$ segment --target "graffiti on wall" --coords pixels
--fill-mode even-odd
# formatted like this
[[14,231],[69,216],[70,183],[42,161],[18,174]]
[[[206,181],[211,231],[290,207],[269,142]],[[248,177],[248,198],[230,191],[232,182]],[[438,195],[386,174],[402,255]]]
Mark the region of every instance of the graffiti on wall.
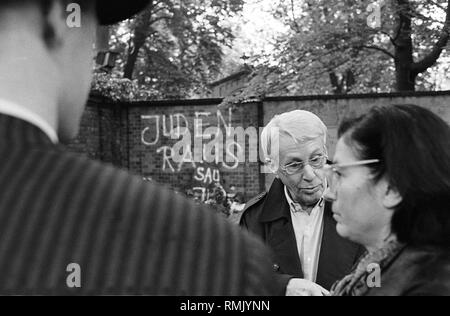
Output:
[[185,190],[187,194],[196,200],[210,204],[221,204],[226,201],[228,195],[223,186],[223,179],[220,170],[235,170],[239,164],[238,153],[242,153],[243,149],[237,140],[224,142],[224,137],[232,136],[229,132],[232,127],[232,112],[230,108],[227,112],[219,110],[213,112],[201,111],[195,112],[193,117],[188,118],[182,113],[155,115],[145,115],[141,117],[143,124],[141,139],[142,144],[147,148],[154,151],[156,155],[160,155],[162,159],[161,168],[162,172],[177,173],[188,168],[194,169],[191,181]]
[[226,195],[226,192],[223,187],[221,183],[221,177],[220,170],[216,166],[210,165],[206,165],[202,164],[197,167],[194,172],[192,186],[192,194],[195,199],[204,202],[211,201],[216,198],[216,196],[219,192],[223,195]]
[[[195,112],[192,123],[184,114],[180,113],[165,115],[143,115],[142,118],[145,126],[141,134],[141,141],[147,147],[154,147],[157,154],[162,156],[162,172],[169,171],[173,173],[179,172],[184,168],[186,164],[192,166],[195,170],[198,165],[205,162],[212,163],[230,170],[238,168],[239,160],[237,154],[243,151],[242,146],[237,142],[224,142],[223,136],[230,136],[229,132],[232,128],[232,111],[230,108],[226,116],[220,109],[215,112]],[[182,140],[173,145],[168,145],[169,140]],[[160,146],[164,139],[165,144]]]

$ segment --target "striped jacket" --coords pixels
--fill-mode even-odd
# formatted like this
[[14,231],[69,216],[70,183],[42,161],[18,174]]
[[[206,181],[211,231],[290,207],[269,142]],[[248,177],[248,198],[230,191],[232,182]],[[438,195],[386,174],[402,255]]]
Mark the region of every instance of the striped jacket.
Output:
[[49,295],[248,295],[268,296],[281,291],[275,288],[268,254],[265,247],[258,241],[204,209],[164,189],[141,181],[125,172],[68,152],[63,147],[52,144],[45,134],[35,127],[23,121],[0,114],[0,294]]

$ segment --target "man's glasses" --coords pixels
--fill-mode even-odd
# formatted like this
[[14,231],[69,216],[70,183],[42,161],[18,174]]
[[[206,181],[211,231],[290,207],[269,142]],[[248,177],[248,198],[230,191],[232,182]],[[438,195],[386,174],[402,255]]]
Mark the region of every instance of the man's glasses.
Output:
[[336,192],[339,181],[340,175],[339,170],[343,168],[347,168],[351,167],[362,166],[379,163],[381,161],[377,159],[366,160],[358,161],[350,163],[338,164],[328,164],[324,165],[323,169],[325,173],[328,183],[328,187],[325,192],[325,199],[329,201],[334,201],[336,198]]
[[303,172],[306,165],[310,165],[312,168],[316,169],[320,169],[324,167],[328,158],[327,156],[323,155],[317,155],[312,158],[306,162],[294,162],[282,167],[279,168],[286,173],[286,174],[291,175]]

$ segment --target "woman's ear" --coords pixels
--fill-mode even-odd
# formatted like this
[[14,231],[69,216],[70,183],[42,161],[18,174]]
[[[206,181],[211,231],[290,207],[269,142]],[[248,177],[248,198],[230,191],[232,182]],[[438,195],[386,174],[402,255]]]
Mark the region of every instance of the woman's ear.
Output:
[[396,207],[401,203],[403,199],[401,195],[396,188],[387,182],[387,180],[382,180],[385,182],[384,189],[383,201],[383,206],[388,209],[392,209]]
[[57,49],[63,46],[64,41],[68,34],[69,28],[67,24],[66,14],[66,10],[64,6],[62,1],[52,0],[48,5],[48,7],[43,12],[42,18],[43,22],[43,35],[44,41],[49,49]]

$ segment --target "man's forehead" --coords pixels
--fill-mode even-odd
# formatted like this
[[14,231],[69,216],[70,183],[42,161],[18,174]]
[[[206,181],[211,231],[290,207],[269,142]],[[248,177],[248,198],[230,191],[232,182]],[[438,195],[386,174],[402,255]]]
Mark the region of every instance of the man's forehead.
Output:
[[325,143],[324,145],[323,139],[319,138],[303,141],[302,142],[294,140],[292,137],[287,136],[287,137],[284,136],[280,138],[280,147],[279,145],[280,154],[286,157],[292,157],[294,158],[300,156],[306,156],[317,153],[322,153]]
[[280,150],[293,149],[308,148],[316,146],[320,148],[324,147],[324,141],[322,137],[318,137],[310,139],[307,138],[303,139],[296,139],[289,135],[280,134],[279,139]]

